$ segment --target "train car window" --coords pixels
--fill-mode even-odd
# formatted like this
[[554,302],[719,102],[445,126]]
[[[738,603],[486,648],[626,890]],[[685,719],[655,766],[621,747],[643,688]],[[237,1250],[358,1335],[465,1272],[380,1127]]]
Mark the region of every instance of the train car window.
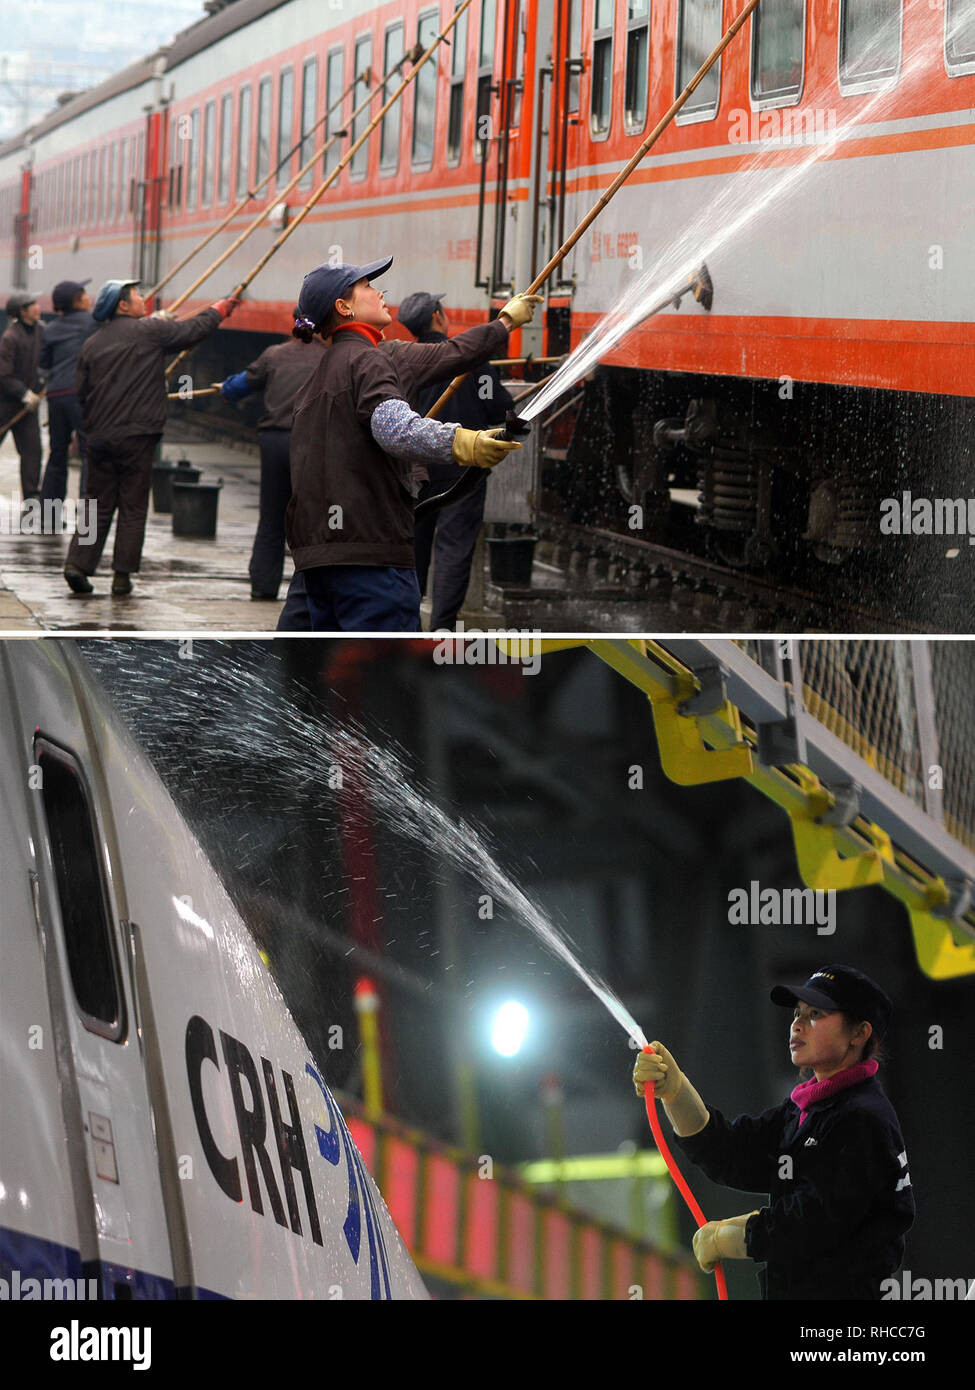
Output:
[[191,114],[189,125],[188,146],[186,161],[186,199],[185,206],[187,210],[194,210],[197,204],[199,187],[200,151],[200,109],[195,107]]
[[753,99],[783,104],[798,97],[802,88],[805,44],[805,0],[763,0],[752,19],[751,89]]
[[252,99],[250,86],[246,85],[240,89],[238,101],[237,164],[236,195],[238,199],[250,190],[251,145],[252,134],[251,125],[251,115]]
[[231,93],[226,93],[221,99],[220,132],[217,186],[217,201],[222,204],[230,200],[230,174],[232,141],[233,99]]
[[520,124],[523,93],[526,37],[526,19],[525,6],[520,4],[516,6],[515,23],[516,46],[515,63],[512,74],[513,84],[511,91],[511,111],[509,123],[512,128],[517,128]]
[[[302,76],[301,126],[302,140],[299,157],[299,167],[304,167],[312,159],[316,146],[316,140],[322,138],[319,133],[310,134],[318,119],[317,102],[318,78],[318,59],[313,56],[304,61]],[[298,187],[306,190],[312,186],[313,170],[310,166],[306,173],[302,175]]]
[[[675,96],[679,94],[692,79],[721,38],[722,0],[680,0],[678,15],[677,70]],[[720,96],[720,72],[721,60],[719,59],[691,96],[676,119],[680,121],[712,119],[717,113]]]
[[839,59],[841,83],[845,92],[873,89],[896,78],[900,65],[902,0],[843,0],[840,16]]
[[[335,107],[344,90],[344,53],[342,47],[329,51],[327,62],[326,108],[331,112],[326,123],[326,136],[330,138],[343,129],[344,116],[343,105]],[[342,158],[341,140],[337,138],[328,148],[323,159],[323,172],[325,177],[334,170]]]
[[270,76],[261,79],[258,90],[255,180],[255,188],[266,179],[270,169],[270,146],[272,107],[272,80]]
[[108,147],[103,145],[99,153],[97,190],[96,195],[96,224],[101,225],[105,219],[105,207],[107,183],[107,169]]
[[946,65],[950,75],[955,76],[975,70],[975,0],[946,0],[945,13],[945,47]]
[[[401,127],[402,103],[397,100],[382,119],[380,141],[380,171],[384,173],[394,172],[398,168]],[[384,54],[383,75],[388,74],[403,57],[404,49],[404,25],[399,21],[387,28],[384,41]],[[391,86],[387,91],[387,95],[396,88]]]
[[462,149],[465,80],[468,34],[468,12],[465,11],[455,26],[451,40],[452,48],[447,140],[447,158],[449,164],[458,164]]
[[110,224],[116,221],[119,155],[119,142],[113,142],[110,150],[109,161],[109,174],[107,204],[105,212],[105,220]]
[[201,205],[206,207],[212,204],[213,199],[216,145],[216,100],[211,100],[206,103],[204,111],[202,162],[202,182]]
[[281,72],[279,82],[277,163],[278,167],[277,187],[281,188],[289,182],[294,172],[294,157],[285,159],[293,145],[294,89],[294,68],[288,67]]
[[126,197],[128,178],[128,160],[129,140],[123,137],[120,147],[119,174],[118,199],[117,205],[116,220],[120,222],[124,220],[126,213]]
[[[355,81],[352,96],[352,105],[354,111],[365,101],[370,89],[366,76],[372,64],[372,37],[370,33],[356,38],[354,46],[354,65],[353,74]],[[350,175],[359,178],[364,177],[368,168],[370,141],[366,140],[362,147],[354,155],[350,163]],[[352,145],[356,142],[365,132],[372,119],[372,113],[367,105],[352,123]]]
[[123,1038],[124,1018],[112,922],[90,800],[75,761],[61,750],[38,739],[34,753],[41,771],[41,793],[69,975],[75,1000],[86,1029],[115,1041]]
[[629,133],[636,133],[645,127],[648,105],[649,50],[649,0],[628,0],[626,61],[624,95],[624,113],[625,127]]
[[87,222],[88,188],[88,163],[89,157],[87,153],[81,155],[81,162],[79,178],[78,221],[79,227],[84,227]]
[[[423,167],[433,163],[438,65],[432,60],[421,68],[415,81],[412,156],[413,167]],[[420,13],[418,21],[417,39],[424,51],[431,45],[439,30],[439,9]]]
[[[582,60],[582,0],[569,0],[569,59]],[[580,106],[581,90],[581,72],[578,67],[568,74],[567,109],[569,113],[578,112]]]
[[498,19],[497,0],[484,0],[481,10],[481,33],[477,53],[477,102],[474,121],[474,157],[480,165],[491,136],[491,89],[494,83],[494,42]]
[[611,120],[612,90],[612,61],[614,9],[613,0],[595,0],[590,118],[590,131],[595,136],[605,136],[609,131]]

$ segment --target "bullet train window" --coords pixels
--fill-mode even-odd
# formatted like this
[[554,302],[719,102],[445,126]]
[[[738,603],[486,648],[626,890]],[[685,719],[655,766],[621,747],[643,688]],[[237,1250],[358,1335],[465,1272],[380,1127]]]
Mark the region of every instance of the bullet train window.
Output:
[[950,75],[954,76],[975,70],[975,0],[947,0],[945,11],[945,44],[946,62]]
[[798,98],[802,87],[805,41],[805,0],[763,0],[752,18],[752,96],[754,100],[783,104]]
[[[397,100],[383,118],[381,124],[380,147],[380,172],[385,173],[392,173],[398,168],[401,125],[402,104]],[[383,74],[388,74],[403,57],[404,49],[404,27],[402,22],[397,22],[387,29],[384,41],[384,53]],[[388,90],[396,90],[394,85]]]
[[187,210],[194,210],[197,206],[200,153],[200,111],[196,107],[189,118],[188,127],[186,158],[186,197],[185,206]]
[[897,77],[900,63],[902,0],[843,0],[840,15],[840,37],[839,48],[841,85],[844,93],[875,89]]
[[[433,157],[438,67],[432,59],[419,70],[415,83],[412,152],[412,163],[414,167],[423,167],[432,164]],[[439,10],[433,10],[421,14],[418,21],[417,40],[425,52],[439,32]]]
[[41,770],[41,792],[66,956],[74,995],[87,1030],[118,1041],[123,1031],[121,994],[114,946],[112,920],[107,901],[96,832],[88,796],[73,760],[61,750],[38,740],[34,752]]
[[294,86],[294,70],[289,67],[282,71],[279,81],[277,165],[277,187],[282,188],[289,182],[294,172],[294,156],[288,159],[288,152],[293,148]]
[[594,29],[592,59],[592,74],[590,127],[592,135],[605,137],[610,127],[612,92],[612,54],[614,9],[613,0],[595,0]]
[[649,0],[629,0],[627,18],[627,35],[624,104],[625,125],[628,132],[633,133],[642,130],[646,122],[648,99],[649,44]]
[[[680,0],[678,16],[678,55],[676,89],[675,96],[679,94],[693,78],[707,57],[717,45],[721,37],[722,0]],[[719,59],[689,98],[676,121],[712,119],[717,113],[720,95],[720,72],[721,60]]]
[[221,98],[220,132],[217,189],[217,199],[220,204],[229,202],[232,140],[233,104],[232,94],[228,93]]
[[254,179],[256,188],[267,178],[270,168],[270,147],[272,104],[272,77],[264,77],[260,82],[258,90],[257,112],[256,159]]
[[[330,138],[343,128],[344,114],[344,102],[339,106],[335,106],[344,92],[344,53],[340,47],[329,52],[327,63],[326,108],[330,113],[326,124],[326,136]],[[333,171],[343,157],[340,142],[337,138],[326,151],[323,161],[323,174],[326,176]]]
[[249,191],[251,159],[251,110],[252,104],[251,89],[248,84],[240,90],[238,101],[237,166],[236,198],[240,198]]
[[[353,73],[355,80],[352,97],[353,110],[357,109],[365,101],[370,89],[368,78],[372,62],[372,35],[363,35],[356,40],[354,48],[354,64]],[[350,175],[363,178],[368,170],[370,140],[366,141],[353,157],[350,164]],[[352,123],[352,144],[356,143],[365,132],[374,116],[368,105]]]
[[465,81],[467,58],[468,24],[468,11],[465,11],[455,27],[452,39],[450,94],[448,117],[447,150],[448,163],[455,164],[459,162],[462,149]]
[[216,135],[216,103],[212,100],[206,103],[204,113],[202,162],[202,181],[201,204],[205,207],[211,205],[213,200]]
[[481,12],[479,47],[474,154],[476,162],[482,162],[492,133],[490,127],[496,23],[496,0],[484,0]]
[[[302,140],[299,157],[299,167],[303,168],[312,158],[315,151],[317,138],[325,139],[318,132],[312,133],[319,118],[317,108],[318,74],[318,61],[315,56],[306,60],[303,66],[302,78],[301,130]],[[306,173],[302,175],[298,187],[302,189],[311,188],[313,179],[313,168],[309,167]]]

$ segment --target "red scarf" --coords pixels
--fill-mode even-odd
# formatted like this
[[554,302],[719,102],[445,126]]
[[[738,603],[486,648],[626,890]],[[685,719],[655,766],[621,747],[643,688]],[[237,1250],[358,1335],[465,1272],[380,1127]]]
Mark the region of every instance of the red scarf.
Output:
[[347,331],[356,332],[365,336],[375,347],[384,338],[381,331],[369,325],[357,322],[347,322],[339,325],[333,332],[333,338],[337,333]]
[[791,1093],[791,1098],[801,1111],[799,1125],[803,1124],[809,1107],[875,1075],[879,1068],[878,1062],[874,1059],[861,1061],[821,1081],[813,1079],[799,1084]]

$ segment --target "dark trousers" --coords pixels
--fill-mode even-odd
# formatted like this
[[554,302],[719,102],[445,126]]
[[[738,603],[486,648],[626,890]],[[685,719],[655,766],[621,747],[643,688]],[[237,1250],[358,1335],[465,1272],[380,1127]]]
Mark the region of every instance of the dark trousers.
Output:
[[282,577],[285,551],[285,515],[291,495],[290,460],[289,454],[290,430],[259,430],[261,466],[260,483],[260,514],[249,566],[252,593],[276,598]]
[[[22,494],[25,498],[38,493],[40,484],[42,449],[40,427],[37,412],[33,411],[24,416],[18,423],[12,426],[10,431],[20,458],[20,471]],[[15,413],[19,413],[22,407],[18,403]]]
[[348,566],[323,566],[303,571],[312,631],[381,631],[416,632],[420,630],[420,596],[414,569],[352,565]]
[[[453,630],[468,589],[472,559],[483,518],[488,474],[485,469],[482,483],[461,500],[418,522],[415,532],[415,551],[417,575],[421,596],[426,593],[431,554],[435,557],[432,602],[431,630]],[[429,465],[430,482],[424,485],[418,500],[440,493],[463,476],[467,469],[445,465]]]
[[305,572],[296,570],[291,580],[285,602],[276,625],[276,630],[280,632],[306,632],[311,630],[311,618],[309,609]]
[[126,437],[111,444],[88,442],[88,474],[85,498],[95,506],[96,530],[94,537],[87,543],[73,536],[66,563],[76,566],[89,576],[95,573],[117,508],[118,515],[112,568],[117,572],[132,573],[139,571],[147,516],[154,452],[161,435]]
[[48,398],[48,417],[50,433],[50,454],[45,468],[41,495],[44,500],[64,500],[67,494],[69,448],[72,434],[77,433],[83,463],[81,485],[79,495],[83,497],[87,479],[85,463],[87,448],[81,408],[74,393]]

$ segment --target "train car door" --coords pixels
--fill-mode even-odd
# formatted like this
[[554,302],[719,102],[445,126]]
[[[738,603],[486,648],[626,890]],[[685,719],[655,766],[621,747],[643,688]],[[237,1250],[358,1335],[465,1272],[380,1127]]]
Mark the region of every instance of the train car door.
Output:
[[[583,0],[554,0],[550,39],[551,57],[546,139],[539,152],[539,213],[533,238],[533,253],[539,270],[547,263],[572,231],[577,221],[575,203],[567,194],[568,173],[577,167],[580,141],[580,84],[584,63],[582,47]],[[546,286],[549,301],[547,353],[558,354],[569,349],[574,257],[574,251],[553,273]]]

